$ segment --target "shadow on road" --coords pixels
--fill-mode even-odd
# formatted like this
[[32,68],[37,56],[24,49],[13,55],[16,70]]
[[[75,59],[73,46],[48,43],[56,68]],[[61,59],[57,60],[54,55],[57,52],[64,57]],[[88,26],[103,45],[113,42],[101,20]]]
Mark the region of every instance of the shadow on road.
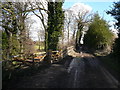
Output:
[[70,74],[69,78],[69,82],[68,87],[73,88],[118,88],[118,80],[117,80],[104,68],[96,57],[90,57],[92,56],[87,57],[83,55],[83,57],[82,58],[78,57],[79,58],[73,58],[72,63],[71,61],[70,66],[68,70],[68,71]]
[[47,68],[42,71],[38,72],[31,76],[28,76],[22,77],[20,81],[11,83],[11,84],[6,87],[7,88],[118,88],[118,81],[104,68],[96,57],[91,54],[82,52],[83,53],[77,53],[73,51],[75,50],[71,50],[71,51],[68,56],[67,56],[60,61],[60,62],[52,64],[49,68]]

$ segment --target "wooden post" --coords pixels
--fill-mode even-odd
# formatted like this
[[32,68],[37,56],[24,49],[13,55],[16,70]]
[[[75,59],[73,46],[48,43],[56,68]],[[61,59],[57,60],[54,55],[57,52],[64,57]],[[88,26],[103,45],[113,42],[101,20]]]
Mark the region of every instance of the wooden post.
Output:
[[52,50],[48,50],[48,59],[52,64],[52,57],[51,59],[52,54]]
[[44,64],[46,65],[50,65],[51,63],[51,59],[52,51],[50,50],[48,50],[44,59]]
[[34,67],[34,55],[32,54],[33,65]]

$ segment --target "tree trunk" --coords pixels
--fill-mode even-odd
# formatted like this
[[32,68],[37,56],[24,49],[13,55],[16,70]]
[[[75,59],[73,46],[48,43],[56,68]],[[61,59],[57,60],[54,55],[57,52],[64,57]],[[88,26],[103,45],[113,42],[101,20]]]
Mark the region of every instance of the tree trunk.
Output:
[[69,24],[68,26],[68,46],[69,44]]

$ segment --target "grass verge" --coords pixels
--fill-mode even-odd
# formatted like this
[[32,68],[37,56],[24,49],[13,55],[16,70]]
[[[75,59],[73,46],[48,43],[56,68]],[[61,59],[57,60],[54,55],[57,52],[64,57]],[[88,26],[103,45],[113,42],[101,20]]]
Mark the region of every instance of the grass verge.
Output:
[[119,79],[120,74],[120,70],[119,66],[120,64],[118,63],[118,59],[116,59],[116,58],[109,55],[108,56],[104,56],[100,58],[100,60],[105,67],[106,68],[107,68],[110,73],[117,79],[120,81],[120,77]]

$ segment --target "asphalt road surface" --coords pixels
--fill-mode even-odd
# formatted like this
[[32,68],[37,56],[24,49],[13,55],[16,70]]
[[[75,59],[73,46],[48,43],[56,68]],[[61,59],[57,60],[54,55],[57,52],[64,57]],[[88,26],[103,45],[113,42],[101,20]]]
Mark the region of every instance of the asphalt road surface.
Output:
[[46,70],[39,72],[32,76],[24,77],[20,80],[22,81],[17,81],[10,84],[9,86],[3,88],[117,88],[119,87],[119,83],[108,71],[108,70],[103,67],[97,58],[90,54],[86,53],[80,53],[72,52],[72,49],[70,53],[69,54],[74,58],[70,58],[70,56],[64,59],[66,60],[65,64],[52,64],[51,67],[46,69]]
[[84,57],[82,58],[74,58],[70,64],[69,68],[68,69],[69,74],[70,74],[69,78],[69,82],[68,87],[73,88],[118,88],[118,82],[104,67],[100,65],[100,62],[94,57]]

